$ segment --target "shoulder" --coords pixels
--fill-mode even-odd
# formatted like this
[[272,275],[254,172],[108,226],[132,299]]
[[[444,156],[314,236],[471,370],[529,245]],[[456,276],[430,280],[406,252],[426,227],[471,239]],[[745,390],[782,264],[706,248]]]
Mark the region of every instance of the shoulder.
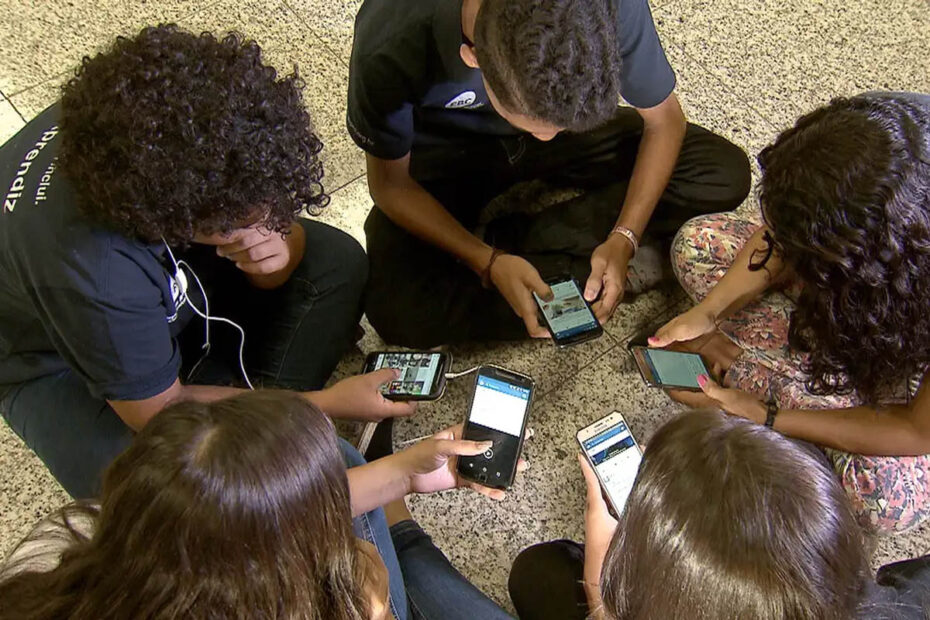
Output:
[[379,59],[394,58],[400,60],[423,52],[430,44],[435,14],[440,0],[366,0],[360,8],[356,18],[352,55],[353,64]]

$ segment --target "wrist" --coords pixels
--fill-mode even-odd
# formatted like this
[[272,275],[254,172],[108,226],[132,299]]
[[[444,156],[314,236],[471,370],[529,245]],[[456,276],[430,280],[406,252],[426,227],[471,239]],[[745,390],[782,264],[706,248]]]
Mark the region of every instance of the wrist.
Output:
[[480,248],[479,248],[468,256],[464,261],[469,268],[477,275],[480,277],[489,263],[494,252],[494,248],[482,243]]
[[330,417],[334,417],[330,409],[328,393],[330,388],[326,388],[321,390],[303,392],[302,395],[304,399],[308,401],[319,409],[325,414]]
[[[612,231],[608,237],[607,242],[613,244],[624,260],[628,262],[634,255],[638,247],[638,240],[633,232],[623,227],[617,227]],[[618,232],[618,228],[628,231],[629,235]]]

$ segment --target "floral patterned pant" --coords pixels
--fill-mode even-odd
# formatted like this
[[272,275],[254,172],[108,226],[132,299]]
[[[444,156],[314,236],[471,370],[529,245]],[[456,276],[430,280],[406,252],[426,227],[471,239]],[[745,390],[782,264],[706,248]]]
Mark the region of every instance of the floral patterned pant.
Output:
[[[787,341],[789,321],[800,287],[795,283],[771,290],[719,325],[720,330],[744,350],[733,364],[725,376],[727,385],[767,398],[770,393],[782,408],[827,409],[850,407],[859,404],[854,396],[814,396],[807,391],[802,367],[803,355],[789,348]],[[915,457],[889,457],[857,455],[829,448],[824,449],[850,499],[861,525],[874,533],[889,534],[905,531],[918,525],[930,516],[930,455]],[[672,262],[677,278],[692,300],[700,302],[726,272],[745,243],[761,224],[736,213],[721,213],[692,219],[684,225],[675,238],[672,250]]]

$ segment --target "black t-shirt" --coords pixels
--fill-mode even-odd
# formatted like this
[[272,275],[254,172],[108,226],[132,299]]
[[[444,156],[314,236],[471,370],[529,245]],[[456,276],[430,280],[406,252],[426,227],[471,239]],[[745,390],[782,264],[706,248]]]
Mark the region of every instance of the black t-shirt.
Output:
[[[461,12],[463,0],[365,0],[356,18],[354,43],[350,64],[347,123],[350,134],[362,149],[381,159],[397,159],[407,154],[414,145],[435,142],[436,138],[474,133],[489,135],[511,135],[519,132],[495,112],[488,99],[479,70],[470,68],[461,59],[459,50],[462,42]],[[618,18],[618,41],[621,60],[620,79],[622,97],[631,105],[640,108],[652,107],[664,101],[675,88],[675,76],[662,47],[646,0],[613,0]]]
[[113,400],[136,400],[158,395],[170,386],[178,376],[181,359],[175,338],[191,316],[185,293],[186,281],[169,276],[164,244],[150,245],[132,240],[91,223],[79,212],[73,187],[57,166],[59,108],[57,103],[38,116],[0,149],[0,187],[5,193],[0,222],[0,386],[14,384],[70,368],[85,380],[93,396]]

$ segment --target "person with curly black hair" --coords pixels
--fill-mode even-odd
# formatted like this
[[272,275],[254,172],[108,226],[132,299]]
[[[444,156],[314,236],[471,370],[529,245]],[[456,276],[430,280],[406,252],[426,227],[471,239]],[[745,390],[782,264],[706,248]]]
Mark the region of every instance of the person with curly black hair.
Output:
[[930,390],[926,389],[930,358],[930,95],[874,93],[836,101],[804,116],[758,156],[763,173],[760,195],[764,223],[743,221],[728,213],[698,218],[685,225],[675,239],[673,260],[679,280],[698,304],[659,329],[649,344],[660,347],[687,341],[689,348],[711,351],[724,374],[722,385],[708,377],[699,377],[705,396],[725,410],[825,448],[865,527],[884,532],[904,531],[930,518]]
[[[347,125],[354,140],[366,152],[369,188],[375,204],[365,225],[371,269],[365,314],[385,341],[423,348],[459,341],[515,339],[550,335],[539,323],[532,293],[549,296],[545,278],[570,274],[578,280],[601,322],[608,320],[625,294],[640,292],[659,282],[665,260],[659,250],[684,222],[695,215],[734,208],[747,196],[750,184],[749,161],[742,150],[719,136],[686,121],[674,91],[676,77],[664,53],[646,0],[365,0],[357,16],[350,68]],[[487,205],[519,183],[537,180],[581,193],[534,215],[511,213],[488,224],[481,217]],[[652,238],[634,258],[647,229]],[[631,107],[618,107],[621,95]]]
[[77,498],[94,496],[99,474],[147,421],[171,401],[220,399],[250,382],[301,390],[328,414],[376,418],[412,410],[384,402],[378,384],[393,377],[390,371],[354,378],[318,393],[356,335],[368,262],[359,244],[343,232],[297,215],[322,209],[328,201],[322,187],[321,145],[303,104],[299,75],[281,76],[263,61],[259,45],[238,35],[193,34],[166,24],[117,41],[93,58],[86,58],[63,89],[61,101],[44,111],[0,149],[0,183],[6,192],[0,217],[0,410],[8,424],[41,458],[68,492]]

